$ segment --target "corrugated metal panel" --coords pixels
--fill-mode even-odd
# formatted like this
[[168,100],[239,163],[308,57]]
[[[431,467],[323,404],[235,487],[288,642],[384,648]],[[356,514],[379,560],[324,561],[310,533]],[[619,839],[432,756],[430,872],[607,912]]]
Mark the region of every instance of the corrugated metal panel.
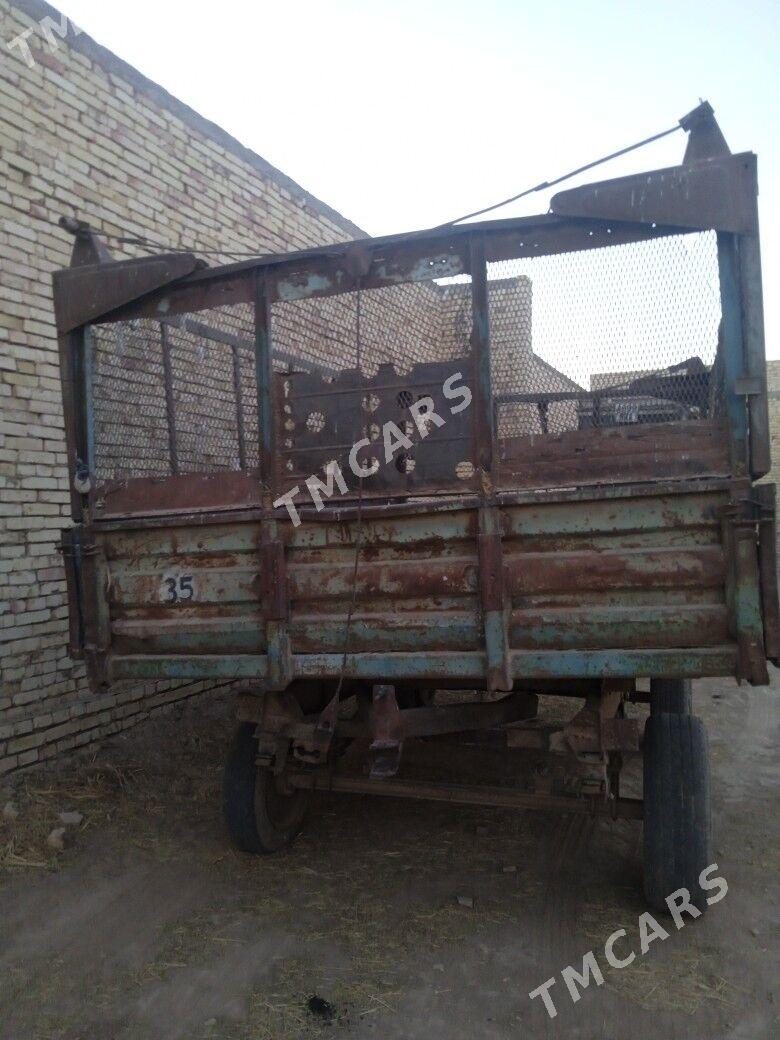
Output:
[[[688,670],[705,659],[731,670],[737,652],[727,598],[728,576],[721,531],[727,492],[509,505],[500,509],[508,636],[516,674],[581,674],[570,669],[599,667],[625,675],[629,665],[656,671],[672,651],[690,651]],[[97,532],[109,573],[111,650],[115,675],[262,674],[266,667],[266,580],[261,562],[262,522],[248,519],[238,522]],[[484,673],[485,640],[479,577],[478,512],[474,507],[403,516],[365,518],[350,640],[354,672],[371,673],[371,655],[382,655],[375,665],[404,675],[416,662],[425,674],[476,676]],[[317,519],[295,528],[282,524],[291,647],[295,674],[333,673],[345,645],[345,616],[353,594],[354,549],[358,524]]]

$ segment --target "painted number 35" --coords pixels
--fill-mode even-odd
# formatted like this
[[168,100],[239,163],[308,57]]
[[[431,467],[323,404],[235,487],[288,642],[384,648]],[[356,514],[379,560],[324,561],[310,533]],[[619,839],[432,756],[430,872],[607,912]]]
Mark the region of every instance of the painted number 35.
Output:
[[182,574],[178,575],[168,575],[163,578],[160,590],[160,598],[163,603],[173,604],[189,601],[193,599],[195,595],[194,579],[192,575]]

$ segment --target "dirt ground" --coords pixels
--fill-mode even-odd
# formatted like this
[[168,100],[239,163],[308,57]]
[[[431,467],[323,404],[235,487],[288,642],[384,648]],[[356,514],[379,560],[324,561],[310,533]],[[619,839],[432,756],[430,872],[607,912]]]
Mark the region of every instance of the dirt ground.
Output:
[[[0,791],[0,807],[13,800],[19,818],[0,820],[0,1036],[17,1040],[201,1040],[294,1040],[319,1037],[386,1040],[508,1038],[760,1040],[779,1036],[776,986],[780,961],[780,820],[777,810],[780,732],[780,674],[775,671],[771,689],[738,688],[733,682],[700,681],[695,688],[695,710],[708,722],[712,753],[717,861],[730,891],[705,917],[672,934],[639,956],[638,919],[641,912],[641,825],[540,812],[517,813],[341,795],[318,800],[295,848],[273,858],[252,858],[230,848],[220,816],[221,769],[232,724],[229,701],[216,696],[147,723],[92,755],[24,776]],[[558,974],[592,948],[605,972],[604,985],[591,985],[573,1005]],[[608,969],[603,942],[619,926],[629,933],[619,950],[638,952],[629,968]],[[66,830],[63,852],[46,844],[60,813],[75,811],[84,819]],[[554,974],[555,1020],[528,993]],[[468,776],[480,763],[446,753],[452,779]]]

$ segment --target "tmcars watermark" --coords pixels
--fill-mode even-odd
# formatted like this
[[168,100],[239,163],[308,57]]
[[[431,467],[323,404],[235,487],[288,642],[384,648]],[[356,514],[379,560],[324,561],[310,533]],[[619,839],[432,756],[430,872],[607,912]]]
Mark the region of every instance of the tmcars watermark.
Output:
[[[604,983],[604,977],[593,949],[583,957],[581,971],[571,965],[564,968],[560,973],[573,1004],[581,999],[582,993],[593,981],[599,986]],[[683,887],[670,894],[665,900],[670,914],[678,931],[687,923],[682,914],[688,914],[691,919],[699,918],[702,912],[691,901],[691,891]],[[670,933],[648,912],[644,912],[638,920],[638,933],[641,956],[646,954],[652,942],[669,938]],[[628,967],[636,958],[636,951],[632,949],[619,956],[615,949],[616,944],[627,937],[627,929],[621,928],[613,932],[606,940],[603,953],[607,964],[616,969]],[[714,863],[704,869],[699,876],[698,883],[703,892],[713,891],[713,895],[706,897],[707,906],[712,905],[722,900],[728,892],[728,884],[722,876],[710,876],[720,868]],[[556,1017],[558,1012],[550,992],[557,979],[553,976],[529,993],[531,1000],[541,996],[550,1019]]]
[[64,41],[70,32],[74,37],[80,35],[82,31],[69,19],[64,15],[60,15],[60,22],[47,15],[39,21],[36,26],[32,26],[25,30],[14,38],[7,42],[6,46],[10,50],[18,48],[20,55],[29,68],[34,68],[37,64],[28,42],[29,38],[38,33],[43,37],[52,52],[56,51],[59,46],[56,37]]
[[[310,476],[305,482],[305,487],[317,511],[324,509],[324,499],[332,497],[337,490],[342,494],[348,494],[348,487],[341,467],[337,461],[331,461],[324,468],[325,480],[315,475]],[[421,439],[427,438],[433,428],[440,428],[445,425],[446,419],[436,412],[433,398],[425,396],[407,406],[412,421]],[[412,439],[394,421],[387,421],[380,432],[385,465],[391,464],[400,452],[409,452],[414,446]],[[365,437],[353,444],[348,457],[349,468],[357,479],[362,480],[373,476],[380,468],[379,459],[373,456],[369,459],[359,457],[372,447],[372,438]],[[472,400],[472,392],[462,381],[462,372],[456,372],[443,383],[442,394],[449,403],[450,416],[454,416],[468,408]],[[285,506],[295,528],[302,523],[295,500],[302,491],[301,485],[297,485],[273,502],[275,508]]]

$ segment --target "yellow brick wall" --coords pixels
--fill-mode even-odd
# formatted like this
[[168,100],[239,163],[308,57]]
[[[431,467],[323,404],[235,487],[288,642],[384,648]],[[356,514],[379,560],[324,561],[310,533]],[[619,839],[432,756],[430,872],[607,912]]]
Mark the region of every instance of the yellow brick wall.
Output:
[[[780,360],[768,360],[767,365],[767,384],[770,442],[772,466],[770,471],[762,481],[780,484]],[[777,531],[778,559],[780,562],[780,524]],[[777,493],[780,502],[780,489]]]
[[[0,772],[6,772],[101,738],[146,716],[150,710],[201,688],[125,687],[96,698],[87,693],[83,668],[66,657],[67,613],[62,565],[56,546],[69,513],[58,361],[51,298],[51,271],[68,264],[73,240],[56,226],[59,216],[77,214],[107,235],[143,235],[167,246],[266,251],[298,249],[361,236],[359,229],[82,34],[67,27],[64,40],[49,30],[53,48],[37,23],[47,14],[61,27],[60,15],[36,0],[0,1],[0,463]],[[26,39],[35,65],[29,68],[19,48],[6,45],[31,26],[34,30]],[[110,243],[118,255],[133,255],[133,249]]]
[[772,468],[766,479],[777,484],[780,480],[780,360],[768,360],[767,365],[767,378],[769,421]]

